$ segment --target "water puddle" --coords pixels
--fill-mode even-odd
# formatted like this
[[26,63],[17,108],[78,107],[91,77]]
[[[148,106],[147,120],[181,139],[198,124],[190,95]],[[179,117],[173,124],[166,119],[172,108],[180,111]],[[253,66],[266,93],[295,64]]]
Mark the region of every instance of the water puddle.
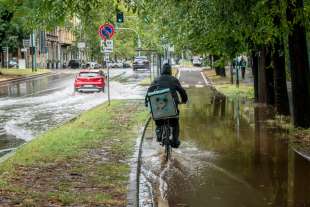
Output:
[[234,101],[228,101],[223,97],[215,95],[210,89],[189,89],[190,99],[190,104],[181,107],[181,136],[182,144],[180,148],[173,151],[172,160],[167,163],[162,160],[163,150],[153,138],[155,125],[150,124],[143,149],[142,178],[140,184],[143,193],[140,193],[140,206],[186,206],[239,207],[246,206],[251,207],[278,206],[285,207],[310,206],[310,162],[291,146],[287,140],[287,134],[280,130],[267,124],[267,120],[273,115],[272,111],[263,107],[254,108],[247,102],[242,100]]

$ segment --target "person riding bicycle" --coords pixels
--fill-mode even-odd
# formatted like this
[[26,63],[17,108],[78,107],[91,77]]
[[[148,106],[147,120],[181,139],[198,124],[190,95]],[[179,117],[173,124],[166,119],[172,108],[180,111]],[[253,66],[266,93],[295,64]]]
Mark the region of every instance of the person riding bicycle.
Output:
[[[169,88],[177,108],[178,113],[179,113],[178,104],[185,103],[188,101],[188,97],[186,92],[184,88],[182,87],[178,79],[173,76],[172,77],[172,72],[171,67],[169,63],[165,63],[162,70],[161,75],[152,82],[150,87],[148,89],[147,94],[156,90],[160,90]],[[177,148],[180,146],[179,135],[179,118],[169,118],[169,124],[172,129],[172,141],[171,145],[173,148]],[[161,127],[165,122],[167,120],[157,120],[155,121],[156,125],[156,131],[157,141],[161,143],[161,136],[162,132],[161,131]],[[145,101],[145,105],[148,106],[148,100],[146,96]],[[179,98],[178,93],[180,94],[181,100],[181,102]]]

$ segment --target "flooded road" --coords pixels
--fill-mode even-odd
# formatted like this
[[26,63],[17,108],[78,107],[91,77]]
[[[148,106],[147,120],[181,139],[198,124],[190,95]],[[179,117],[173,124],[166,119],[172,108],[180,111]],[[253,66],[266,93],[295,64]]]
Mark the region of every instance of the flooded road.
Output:
[[267,124],[269,116],[268,109],[261,107],[251,108],[246,101],[228,101],[225,97],[217,96],[210,88],[188,88],[190,104],[181,107],[181,147],[173,152],[171,161],[165,163],[163,157],[163,150],[153,138],[155,126],[150,124],[143,148],[143,155],[142,172],[140,186],[140,206],[166,206],[175,207],[180,206],[203,207],[262,207],[266,206],[281,207],[305,207],[310,206],[310,161],[296,153],[293,146],[288,142],[286,133]]
[[[69,71],[66,71],[14,84],[4,86],[0,86],[0,150],[17,146],[25,142],[30,140],[37,135],[74,117],[82,112],[106,101],[107,97],[107,93],[74,93],[73,87],[75,72]],[[139,81],[148,76],[148,72],[141,71],[136,73],[129,69],[113,69],[111,72],[112,81],[111,82],[111,99],[131,99],[142,98],[145,92],[144,88],[138,86]]]

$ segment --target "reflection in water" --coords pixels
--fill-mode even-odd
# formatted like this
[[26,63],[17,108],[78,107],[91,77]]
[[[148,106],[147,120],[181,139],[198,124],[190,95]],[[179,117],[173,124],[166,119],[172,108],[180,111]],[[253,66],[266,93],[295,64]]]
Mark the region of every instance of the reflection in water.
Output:
[[[253,111],[245,100],[230,101],[220,96],[215,96],[211,90],[205,89],[189,89],[191,102],[189,106],[182,106],[181,113],[181,128],[182,148],[173,151],[173,159],[168,168],[159,167],[163,165],[158,158],[161,151],[156,144],[144,143],[148,147],[144,157],[144,167],[147,172],[152,172],[153,178],[149,178],[151,181],[160,177],[167,183],[167,201],[170,206],[191,206],[238,207],[242,206],[255,207],[273,206],[277,207],[310,206],[310,163],[298,154],[294,154],[286,138],[287,135],[274,128],[269,128],[266,121],[274,116],[273,111],[263,106],[257,106]],[[160,176],[162,172],[167,176]],[[158,185],[152,185],[156,189]],[[151,145],[152,150],[148,150]]]
[[310,169],[309,160],[307,160],[299,155],[298,153],[294,153],[294,200],[295,204],[294,207],[301,207],[310,206]]
[[60,88],[65,87],[63,80],[72,78],[72,75],[68,74],[55,74],[48,76],[45,78],[40,78],[24,81],[26,82],[18,82],[14,84],[4,85],[5,86],[0,86],[0,98],[3,97],[18,97],[22,96],[33,95],[39,92],[52,88]]
[[277,206],[289,206],[287,201],[288,197],[288,145],[287,141],[281,140],[274,130],[268,129],[265,125],[265,121],[270,118],[271,113],[266,113],[266,107],[255,107],[255,144],[254,161],[256,172],[256,179],[254,180],[254,184],[263,191],[267,194],[273,195],[273,199],[269,201],[271,206],[271,204]]

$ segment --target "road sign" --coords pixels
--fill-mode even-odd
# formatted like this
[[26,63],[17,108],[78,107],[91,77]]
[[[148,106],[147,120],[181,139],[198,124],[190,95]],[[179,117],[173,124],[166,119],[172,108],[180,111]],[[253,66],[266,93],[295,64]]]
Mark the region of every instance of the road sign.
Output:
[[104,53],[112,53],[113,51],[113,47],[114,43],[113,45],[113,40],[109,40],[103,41],[102,39],[101,44],[101,52]]
[[21,48],[21,52],[27,52],[27,48]]
[[79,49],[82,49],[86,47],[86,46],[85,42],[79,42],[77,46]]
[[114,43],[113,45],[113,40],[107,40],[105,43],[106,48],[108,48],[113,49]]
[[29,48],[30,46],[30,39],[23,39],[23,47],[25,48]]
[[102,39],[102,40],[106,41],[107,40],[111,40],[113,37],[115,33],[115,29],[113,25],[109,23],[106,23],[102,25],[99,28],[98,33]]

